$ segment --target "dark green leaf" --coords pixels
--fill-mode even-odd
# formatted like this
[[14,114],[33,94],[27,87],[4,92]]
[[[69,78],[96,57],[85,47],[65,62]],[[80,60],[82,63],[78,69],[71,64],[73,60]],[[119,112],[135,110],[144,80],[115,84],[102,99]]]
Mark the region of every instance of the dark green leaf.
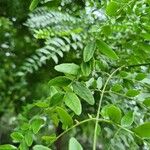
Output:
[[29,9],[32,11],[36,8],[39,2],[39,0],[32,0],[31,4],[30,5]]
[[83,150],[82,146],[80,144],[76,139],[72,137],[69,141],[69,150]]
[[134,129],[133,129],[136,134],[143,138],[150,138],[150,122],[147,122],[139,126]]
[[58,76],[60,77],[56,77],[49,81],[49,85],[52,86],[60,86],[58,87],[68,86],[71,82],[72,81],[68,78],[64,76]]
[[95,41],[92,41],[88,43],[85,47],[83,53],[83,58],[84,62],[88,62],[93,56],[95,51],[96,46]]
[[140,73],[136,75],[135,79],[139,81],[144,80],[142,79],[146,78],[146,74],[142,73]]
[[81,65],[81,70],[83,74],[83,76],[89,76],[91,72],[91,64],[89,63],[84,63],[84,61]]
[[150,97],[149,97],[147,98],[143,101],[143,104],[148,107],[150,107]]
[[72,84],[74,92],[80,97],[91,105],[93,105],[95,101],[93,96],[90,90],[82,83],[78,82],[75,82]]
[[59,93],[54,94],[51,98],[50,101],[50,106],[56,106],[60,104],[63,100],[64,94],[59,92]]
[[97,40],[96,42],[97,46],[100,51],[101,52],[107,56],[108,57],[115,60],[119,58],[118,57],[114,51],[104,42],[100,40]]
[[77,65],[73,63],[65,63],[55,66],[55,70],[60,72],[74,75],[77,75],[79,71],[80,67]]
[[121,120],[121,125],[127,127],[131,126],[134,121],[134,117],[133,112],[129,112],[123,116]]
[[74,114],[80,115],[82,110],[81,104],[79,99],[76,95],[76,94],[69,92],[67,92],[64,97],[65,104],[72,110],[76,113]]

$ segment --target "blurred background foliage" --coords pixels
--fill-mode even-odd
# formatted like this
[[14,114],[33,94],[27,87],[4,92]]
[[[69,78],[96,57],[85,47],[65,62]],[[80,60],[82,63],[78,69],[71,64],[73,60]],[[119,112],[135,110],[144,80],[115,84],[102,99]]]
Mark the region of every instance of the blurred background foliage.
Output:
[[[150,56],[150,47],[149,43],[150,37],[150,28],[149,24],[150,20],[149,0],[144,0],[140,1],[134,0],[114,0],[113,8],[109,5],[109,1],[101,0],[41,0],[35,10],[29,12],[30,0],[0,0],[0,93],[0,144],[12,143],[11,134],[14,130],[24,134],[23,127],[38,116],[43,117],[45,121],[45,127],[41,129],[39,133],[34,136],[32,145],[39,144],[50,145],[54,137],[63,131],[62,127],[58,120],[57,116],[50,111],[45,105],[56,91],[61,91],[59,88],[53,89],[48,85],[48,81],[53,78],[62,74],[53,69],[56,64],[66,62],[70,63],[73,62],[79,65],[83,62],[82,56],[84,47],[88,41],[99,38],[105,41],[108,45],[114,49],[119,58],[118,60],[113,60],[102,53],[96,51],[92,59],[88,65],[93,65],[94,67],[80,76],[79,81],[83,81],[90,89],[94,93],[95,103],[93,107],[84,102],[82,103],[83,113],[75,118],[77,120],[82,120],[90,116],[95,116],[98,103],[99,94],[97,82],[98,77],[101,77],[102,84],[106,81],[108,74],[118,67],[124,65],[129,66],[122,71],[116,74],[109,84],[106,93],[109,93],[104,98],[103,106],[113,103],[119,107],[125,115],[129,111],[134,112],[135,116],[133,127],[137,125],[150,120],[149,108],[143,104],[144,99],[149,98],[150,82],[149,68]],[[104,122],[101,126],[102,130],[98,140],[97,149],[119,149],[123,150],[127,149],[136,150],[141,149],[145,150],[149,149],[149,145],[145,141],[144,145],[140,140],[136,141],[130,134],[123,131],[119,131],[114,127],[107,125]],[[52,149],[67,149],[69,137],[74,136],[78,139],[85,149],[92,149],[94,123],[89,122],[79,128],[75,129],[52,145]],[[20,150],[28,150],[27,145],[22,142],[21,144],[15,143],[15,146],[20,146]],[[68,108],[64,107],[73,117],[74,115]],[[134,89],[136,91],[129,91]]]

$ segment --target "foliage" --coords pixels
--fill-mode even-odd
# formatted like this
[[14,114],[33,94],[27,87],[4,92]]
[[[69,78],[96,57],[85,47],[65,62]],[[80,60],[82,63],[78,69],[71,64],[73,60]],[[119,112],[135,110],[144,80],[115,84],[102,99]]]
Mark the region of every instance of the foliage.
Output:
[[[3,66],[0,70],[1,74],[1,84],[0,88],[2,92],[0,99],[2,105],[0,106],[1,120],[11,120],[11,114],[14,116],[15,127],[10,135],[12,142],[8,141],[1,143],[0,149],[15,149],[24,150],[31,149],[35,150],[64,149],[75,150],[90,149],[105,149],[112,150],[119,149],[123,150],[128,149],[134,150],[143,149],[150,150],[150,115],[149,111],[150,101],[150,77],[149,73],[150,59],[150,41],[149,10],[150,4],[149,0],[138,1],[134,0],[93,1],[93,0],[82,1],[60,0],[33,0],[28,7],[31,11],[26,22],[21,22],[22,31],[27,28],[23,34],[23,42],[20,43],[19,27],[20,21],[15,27],[15,23],[5,16],[0,18],[1,31],[2,35],[0,39],[2,43],[0,47],[2,51],[0,55]],[[20,54],[17,50],[29,48],[30,49]],[[17,56],[20,59],[16,60]]]

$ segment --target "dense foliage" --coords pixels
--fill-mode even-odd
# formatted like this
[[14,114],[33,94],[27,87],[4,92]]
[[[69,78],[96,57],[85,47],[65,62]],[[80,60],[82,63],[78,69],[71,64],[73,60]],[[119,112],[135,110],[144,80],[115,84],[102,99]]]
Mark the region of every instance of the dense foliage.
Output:
[[0,0],[0,60],[1,64],[0,73],[0,145],[0,150],[26,150],[30,149],[37,150],[67,150],[102,150],[124,150],[128,149],[133,150],[150,150],[150,48],[150,0],[90,0],[28,0],[24,1],[18,0]]

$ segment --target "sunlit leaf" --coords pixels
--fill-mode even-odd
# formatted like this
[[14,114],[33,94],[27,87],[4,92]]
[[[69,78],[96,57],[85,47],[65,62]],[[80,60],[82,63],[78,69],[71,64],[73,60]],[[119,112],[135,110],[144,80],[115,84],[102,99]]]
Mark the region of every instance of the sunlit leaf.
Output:
[[69,141],[69,150],[83,150],[82,146],[80,144],[76,139],[72,137]]
[[10,133],[12,134],[10,135],[12,139],[16,142],[20,142],[24,137],[22,133],[18,132],[12,132],[14,133]]
[[25,135],[25,141],[28,146],[31,146],[33,142],[33,133],[31,131],[27,131]]
[[32,11],[36,8],[40,0],[32,0],[32,1],[30,5],[29,9]]
[[118,3],[114,1],[110,1],[107,6],[106,9],[106,14],[109,16],[116,16],[118,11],[119,7]]
[[73,63],[62,63],[64,64],[57,65],[55,66],[55,70],[60,72],[69,74],[76,75],[78,74],[79,70],[80,67],[77,65]]
[[96,82],[97,84],[97,88],[100,89],[102,88],[103,82],[102,84],[102,79],[103,78],[99,77]]
[[126,127],[131,126],[134,121],[134,117],[133,112],[129,112],[127,113],[122,117],[121,121],[121,125]]
[[17,147],[14,146],[9,144],[3,144],[5,145],[0,145],[0,150],[17,150]]
[[41,145],[35,145],[33,148],[33,150],[51,150],[51,149],[45,146]]
[[31,127],[33,131],[35,134],[38,133],[38,132],[44,124],[45,123],[43,119],[41,118],[37,118],[31,121]]

